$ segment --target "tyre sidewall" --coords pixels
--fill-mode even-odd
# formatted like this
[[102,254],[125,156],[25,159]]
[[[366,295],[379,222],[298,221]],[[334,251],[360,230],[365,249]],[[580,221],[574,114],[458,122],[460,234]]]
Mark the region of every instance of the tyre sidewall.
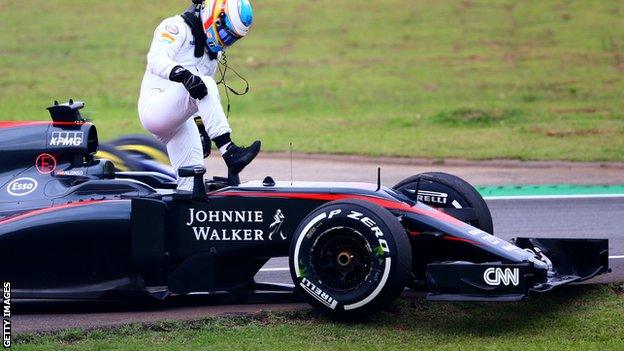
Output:
[[[406,278],[398,277],[405,269],[405,252],[412,253],[403,229],[396,218],[385,209],[377,206],[372,209],[369,203],[365,205],[355,202],[343,201],[325,205],[310,214],[301,224],[297,230],[292,243],[290,256],[292,277],[296,286],[312,305],[336,316],[362,315],[375,310],[389,298],[387,294],[396,295],[397,284],[405,284]],[[328,286],[315,275],[316,268],[312,265],[311,260],[319,240],[323,235],[331,235],[332,228],[349,228],[362,237],[369,247],[372,258],[372,269],[366,280],[353,290],[347,291],[337,291]],[[401,248],[402,256],[399,252],[399,247],[395,238],[397,229],[400,235],[405,236],[405,243],[400,243],[408,247]],[[385,212],[389,217],[380,215],[381,210]],[[411,253],[408,257],[411,263]]]

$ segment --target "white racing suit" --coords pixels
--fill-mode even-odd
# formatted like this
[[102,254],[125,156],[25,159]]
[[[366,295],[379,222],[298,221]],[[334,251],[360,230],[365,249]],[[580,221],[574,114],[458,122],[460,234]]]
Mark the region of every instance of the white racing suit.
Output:
[[[142,82],[138,110],[142,125],[159,140],[166,144],[170,160],[175,170],[183,166],[203,164],[203,151],[199,133],[192,117],[199,114],[211,139],[232,132],[222,107],[217,86],[213,77],[218,64],[217,60],[211,60],[207,54],[200,58],[194,56],[194,39],[190,28],[179,15],[164,20],[155,31],[147,59],[147,68]],[[201,77],[207,88],[208,95],[200,100],[192,98],[182,84],[168,80],[173,68],[178,65]],[[193,178],[178,178],[178,188],[182,190],[192,190]]]

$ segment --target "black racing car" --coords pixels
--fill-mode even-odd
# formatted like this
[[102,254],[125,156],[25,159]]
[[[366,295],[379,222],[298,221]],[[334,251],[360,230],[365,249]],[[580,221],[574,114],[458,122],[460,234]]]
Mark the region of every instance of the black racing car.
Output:
[[[492,221],[485,202],[472,186],[457,177],[441,173],[426,173],[409,178],[390,189],[379,184],[275,182],[271,177],[238,185],[237,175],[205,181],[202,165],[180,169],[180,177],[194,177],[193,192],[176,191],[174,178],[158,172],[117,171],[110,160],[93,158],[99,147],[96,127],[79,116],[80,101],[50,106],[52,122],[0,122],[0,280],[11,282],[14,298],[122,298],[142,296],[159,298],[200,292],[237,294],[258,291],[295,291],[317,308],[339,318],[366,315],[382,309],[398,297],[406,286],[424,286],[429,300],[514,301],[525,299],[530,293],[547,291],[557,286],[585,280],[608,271],[608,242],[600,239],[551,239],[519,238],[509,242],[492,235]],[[294,286],[288,287],[254,282],[254,276],[270,258],[287,255]]]

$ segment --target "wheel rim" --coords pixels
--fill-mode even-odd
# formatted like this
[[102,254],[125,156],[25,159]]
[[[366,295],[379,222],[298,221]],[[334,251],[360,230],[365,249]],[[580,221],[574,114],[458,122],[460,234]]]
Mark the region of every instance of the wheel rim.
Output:
[[353,228],[343,227],[335,227],[327,230],[318,236],[311,249],[310,266],[315,275],[324,286],[331,290],[341,292],[348,292],[356,289],[366,282],[372,270],[374,256],[370,246],[362,234]]

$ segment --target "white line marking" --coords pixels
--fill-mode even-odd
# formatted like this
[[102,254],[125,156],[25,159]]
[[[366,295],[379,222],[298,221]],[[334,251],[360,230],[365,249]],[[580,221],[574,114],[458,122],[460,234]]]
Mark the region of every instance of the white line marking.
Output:
[[260,269],[261,272],[265,272],[282,271],[289,271],[289,268],[284,268],[278,267],[280,268],[266,268]]
[[[264,272],[283,271],[289,271],[289,268],[287,267],[278,267],[276,268],[264,268],[260,269],[260,272]],[[624,259],[624,255],[615,255],[613,256],[609,256],[609,259]]]
[[624,194],[579,194],[577,195],[529,195],[507,196],[484,196],[484,200],[505,200],[528,199],[572,199],[595,198],[624,198]]

